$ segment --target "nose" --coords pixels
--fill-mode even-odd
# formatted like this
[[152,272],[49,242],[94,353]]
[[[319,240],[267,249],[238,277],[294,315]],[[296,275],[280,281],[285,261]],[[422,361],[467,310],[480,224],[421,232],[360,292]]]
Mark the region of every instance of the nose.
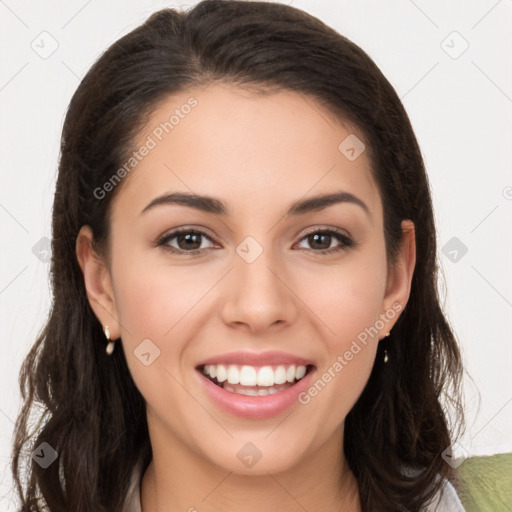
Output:
[[283,327],[294,322],[298,314],[297,303],[298,299],[293,292],[293,283],[289,282],[288,274],[283,267],[283,262],[278,262],[270,250],[265,250],[252,262],[235,253],[234,267],[225,283],[226,291],[221,313],[223,319],[226,324],[243,328],[255,334],[271,328]]

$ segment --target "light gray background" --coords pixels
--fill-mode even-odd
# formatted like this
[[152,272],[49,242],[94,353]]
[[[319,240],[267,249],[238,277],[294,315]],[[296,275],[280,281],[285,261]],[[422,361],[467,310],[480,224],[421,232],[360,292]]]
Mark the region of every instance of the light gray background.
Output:
[[[402,98],[422,148],[432,186],[438,233],[439,257],[444,276],[440,283],[443,296],[446,290],[446,311],[460,342],[469,375],[467,412],[468,430],[455,455],[489,454],[512,451],[509,429],[512,422],[511,330],[512,286],[511,210],[512,206],[511,146],[512,136],[512,72],[510,53],[512,46],[512,1],[355,0],[337,1],[292,0],[291,4],[320,18],[361,46],[377,63]],[[95,0],[37,2],[0,0],[1,73],[0,77],[1,127],[0,151],[1,159],[0,226],[2,264],[0,274],[1,339],[0,382],[0,510],[14,510],[9,462],[13,426],[20,404],[17,377],[21,362],[45,320],[50,302],[48,263],[44,261],[44,244],[35,256],[33,248],[44,237],[51,238],[50,221],[61,128],[66,107],[82,76],[106,47],[142,22],[150,13],[164,6],[190,6],[193,2],[147,1],[102,2]],[[467,254],[460,252],[461,243],[467,247]],[[59,47],[48,56],[53,44]]]

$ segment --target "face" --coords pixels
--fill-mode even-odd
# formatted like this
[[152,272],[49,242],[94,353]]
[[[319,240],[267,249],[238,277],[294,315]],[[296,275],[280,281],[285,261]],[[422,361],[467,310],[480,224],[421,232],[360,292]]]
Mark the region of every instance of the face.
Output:
[[[354,136],[364,140],[358,130],[335,119],[313,99],[289,91],[261,95],[226,85],[212,84],[204,90],[194,89],[173,96],[158,106],[134,146],[136,160],[113,203],[111,221],[110,266],[93,273],[93,263],[78,250],[91,303],[99,319],[122,344],[133,379],[145,399],[152,443],[172,446],[175,454],[193,455],[232,472],[253,474],[286,470],[319,453],[337,453],[343,434],[344,420],[369,379],[379,340],[391,329],[407,300],[414,256],[398,265],[396,272],[388,271],[383,230],[383,207],[366,152],[354,143]],[[336,195],[329,201],[310,201],[314,198]],[[252,468],[250,456],[262,457]]]

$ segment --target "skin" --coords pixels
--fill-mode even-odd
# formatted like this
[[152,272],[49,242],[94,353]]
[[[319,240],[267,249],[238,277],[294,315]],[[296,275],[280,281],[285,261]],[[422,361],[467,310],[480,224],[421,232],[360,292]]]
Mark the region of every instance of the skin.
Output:
[[[105,259],[91,250],[92,230],[84,225],[77,239],[76,249],[91,306],[102,325],[108,325],[113,338],[123,347],[132,377],[146,401],[149,431],[154,457],[141,482],[142,512],[197,510],[201,512],[280,510],[286,512],[309,510],[361,510],[356,482],[346,463],[343,453],[344,420],[369,379],[378,343],[399,319],[397,313],[316,397],[270,419],[242,419],[219,410],[202,389],[195,366],[210,356],[238,350],[254,351],[279,350],[314,360],[318,377],[349,349],[354,339],[395,304],[406,307],[415,263],[414,227],[409,220],[402,223],[404,238],[397,264],[388,270],[385,249],[382,202],[365,152],[351,162],[337,149],[341,141],[358,130],[335,118],[311,98],[287,91],[263,95],[216,82],[204,90],[192,89],[166,99],[156,108],[134,147],[139,148],[156,126],[193,96],[199,103],[128,175],[113,202],[109,259]],[[161,205],[140,214],[147,204],[164,192],[192,192],[221,199],[228,205],[229,215],[224,217],[178,205]],[[309,196],[343,190],[354,194],[368,206],[369,216],[359,205],[345,202],[299,216],[283,217],[291,203]],[[183,251],[175,255],[151,244],[161,236],[182,225],[204,231],[199,255],[186,254],[187,245],[175,237],[167,243]],[[313,229],[337,228],[355,240],[358,245],[322,256],[322,249],[343,245],[336,237],[316,243],[306,236]],[[160,355],[149,367],[142,364],[133,351],[147,337],[160,349]],[[264,251],[253,263],[247,263],[235,250],[248,235],[254,238]],[[263,457],[248,469],[236,455],[248,441],[257,446]]]

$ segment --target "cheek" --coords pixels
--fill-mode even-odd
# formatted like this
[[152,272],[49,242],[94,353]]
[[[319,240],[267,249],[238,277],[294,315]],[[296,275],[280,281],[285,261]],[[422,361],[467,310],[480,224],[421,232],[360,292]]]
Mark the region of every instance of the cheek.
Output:
[[[116,308],[121,330],[122,342],[128,366],[139,389],[146,397],[161,388],[159,380],[167,377],[162,372],[165,367],[174,374],[187,340],[186,330],[190,328],[190,311],[204,292],[202,285],[182,272],[171,272],[169,268],[160,268],[142,263],[142,259],[133,257],[127,260],[118,259],[114,274]],[[149,356],[141,356],[149,352]]]
[[307,304],[318,320],[317,324],[324,335],[323,339],[326,352],[317,371],[317,379],[304,398],[304,402],[316,403],[315,407],[323,409],[332,429],[344,419],[359,397],[367,382],[372,369],[379,340],[378,331],[380,326],[379,317],[385,292],[386,278],[385,256],[376,247],[375,251],[366,251],[357,258],[347,259],[343,264],[327,267],[306,277],[302,293]]
[[116,286],[115,290],[117,311],[121,327],[122,343],[128,367],[136,386],[152,410],[167,411],[170,405],[178,407],[185,407],[184,403],[189,398],[178,383],[182,380],[179,366],[189,338],[188,333],[192,319],[190,312],[193,306],[204,293],[205,284],[201,285],[182,272],[171,272],[169,268],[158,268],[141,264],[133,259],[129,262],[120,262],[115,277]]
[[161,343],[168,338],[176,339],[175,332],[181,327],[180,322],[203,295],[208,284],[198,279],[191,279],[191,273],[179,268],[173,270],[165,266],[160,268],[133,261],[129,264],[119,265],[120,269],[115,276],[116,284],[116,305],[118,314],[124,333],[123,340],[135,343],[140,338],[153,338]]
[[374,326],[379,317],[385,292],[386,282],[386,273],[385,262],[377,255],[378,251],[374,254],[367,250],[365,253],[334,265],[322,267],[318,266],[314,271],[309,271],[302,274],[300,289],[300,297],[318,319],[322,321],[330,343],[340,350],[351,340],[356,337],[367,328]]

